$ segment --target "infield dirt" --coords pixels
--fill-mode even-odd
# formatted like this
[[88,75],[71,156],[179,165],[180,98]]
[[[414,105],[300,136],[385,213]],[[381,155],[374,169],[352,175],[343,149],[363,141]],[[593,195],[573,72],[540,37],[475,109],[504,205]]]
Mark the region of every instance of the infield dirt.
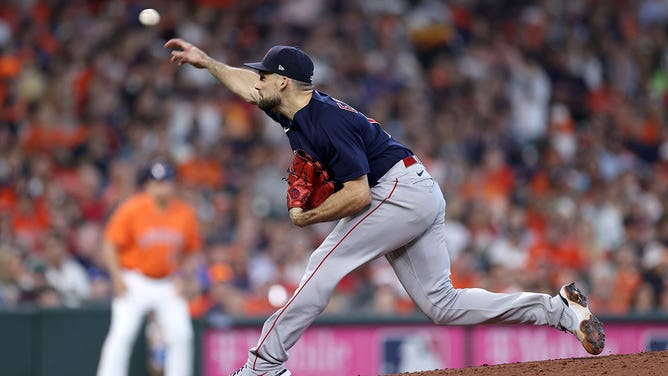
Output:
[[668,375],[668,351],[657,351],[632,354],[577,358],[571,358],[542,361],[485,366],[457,369],[437,370],[398,374],[405,376],[449,376],[453,375],[466,376],[496,376],[500,375],[509,376],[529,375],[552,376],[583,375],[630,376],[661,376]]

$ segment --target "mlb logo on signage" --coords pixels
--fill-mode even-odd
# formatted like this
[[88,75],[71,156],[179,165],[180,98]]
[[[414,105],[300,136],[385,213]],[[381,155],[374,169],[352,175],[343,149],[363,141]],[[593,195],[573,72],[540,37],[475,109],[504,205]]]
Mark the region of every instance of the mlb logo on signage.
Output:
[[441,356],[441,343],[427,332],[406,332],[386,336],[380,340],[381,354],[381,368],[380,372],[385,374],[390,373],[412,372],[426,370],[441,369],[446,367],[445,362]]
[[661,351],[668,350],[668,333],[663,335],[650,335],[647,341],[646,346],[646,351]]

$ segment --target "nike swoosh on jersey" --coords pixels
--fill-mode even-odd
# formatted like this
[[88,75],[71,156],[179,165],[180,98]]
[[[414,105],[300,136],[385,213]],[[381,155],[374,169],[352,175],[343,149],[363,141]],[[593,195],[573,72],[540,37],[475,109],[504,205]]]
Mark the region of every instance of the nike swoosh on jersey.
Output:
[[422,175],[424,172],[424,170],[419,171],[421,172],[417,172],[418,177],[419,176],[423,176]]

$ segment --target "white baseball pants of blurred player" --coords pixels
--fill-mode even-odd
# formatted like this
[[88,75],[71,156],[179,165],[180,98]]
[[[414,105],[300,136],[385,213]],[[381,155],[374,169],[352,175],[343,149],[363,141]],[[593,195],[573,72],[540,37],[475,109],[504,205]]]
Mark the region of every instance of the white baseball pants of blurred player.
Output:
[[525,323],[557,327],[562,320],[569,320],[560,297],[528,292],[508,293],[493,293],[479,288],[455,289],[450,279],[450,262],[445,241],[445,200],[439,187],[420,163],[409,164],[400,161],[391,168],[371,190],[372,200],[369,208],[352,216],[342,219],[319,247],[312,254],[300,284],[288,302],[265,322],[257,346],[250,349],[247,366],[259,372],[279,369],[288,358],[288,351],[318,315],[325,309],[336,286],[343,277],[364,263],[384,255],[390,263],[403,286],[420,309],[436,324],[469,325],[484,323]]
[[154,311],[159,325],[164,335],[166,353],[165,376],[187,376],[192,374],[193,331],[186,300],[178,294],[171,279],[155,279],[147,277],[139,272],[125,270],[122,275],[127,288],[126,293],[112,300],[112,312],[111,325],[103,347],[97,375],[102,376],[116,376],[128,374],[129,361],[133,344],[144,318],[149,311]]

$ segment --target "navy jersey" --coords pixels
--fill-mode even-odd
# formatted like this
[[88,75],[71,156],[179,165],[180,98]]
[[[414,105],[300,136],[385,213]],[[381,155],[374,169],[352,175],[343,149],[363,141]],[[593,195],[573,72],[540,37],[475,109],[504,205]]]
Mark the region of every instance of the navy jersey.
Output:
[[288,137],[292,150],[303,149],[327,168],[333,180],[342,183],[367,175],[370,187],[374,186],[383,175],[397,162],[413,154],[410,150],[386,133],[378,122],[365,116],[348,105],[329,96],[314,90],[310,102],[296,113],[292,121],[275,111],[264,111],[282,126]]

